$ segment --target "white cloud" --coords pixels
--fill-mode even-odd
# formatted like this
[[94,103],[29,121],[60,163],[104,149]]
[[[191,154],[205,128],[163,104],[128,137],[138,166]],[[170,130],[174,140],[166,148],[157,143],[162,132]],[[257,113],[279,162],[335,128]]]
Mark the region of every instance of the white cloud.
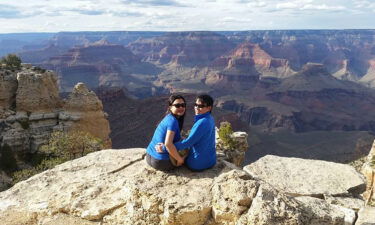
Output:
[[276,6],[277,9],[296,9],[300,7],[298,3],[294,2],[286,2],[282,3],[278,3]]
[[374,0],[332,0],[328,1],[322,0],[133,0],[42,0],[2,0],[0,6],[0,22],[1,32],[50,31],[109,30],[120,30],[124,29],[133,30],[233,30],[266,29],[324,29],[375,28],[375,4]]
[[305,5],[300,9],[305,10],[323,10],[338,11],[345,10],[346,8],[342,6],[329,6],[325,4],[320,5],[316,5],[308,4],[309,5]]

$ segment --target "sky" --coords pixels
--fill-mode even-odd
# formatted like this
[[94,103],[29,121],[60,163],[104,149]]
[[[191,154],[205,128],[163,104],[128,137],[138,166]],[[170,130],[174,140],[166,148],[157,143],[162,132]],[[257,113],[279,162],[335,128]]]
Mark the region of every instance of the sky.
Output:
[[45,32],[74,31],[194,31],[199,30],[216,31],[290,29],[375,29],[375,0],[245,0],[130,0],[15,0],[0,0],[0,33]]

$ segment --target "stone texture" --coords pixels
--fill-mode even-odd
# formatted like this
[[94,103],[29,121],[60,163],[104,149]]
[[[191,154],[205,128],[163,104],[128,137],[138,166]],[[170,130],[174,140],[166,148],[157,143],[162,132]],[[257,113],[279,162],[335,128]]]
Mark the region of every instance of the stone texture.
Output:
[[61,106],[59,95],[59,89],[58,89],[56,76],[52,72],[38,73],[33,71],[27,70],[23,70],[17,74],[18,87],[16,97],[16,111],[37,112],[50,112]]
[[[307,196],[300,196],[302,197],[297,197],[296,199],[304,204],[308,208],[313,212],[318,215],[323,215],[327,213],[327,210],[331,216],[331,218],[327,218],[328,220],[332,220],[333,219],[337,224],[350,225],[354,224],[354,223],[356,219],[356,214],[354,210],[344,207],[336,205],[332,205],[327,202],[323,200]],[[315,222],[317,221],[310,221],[305,224],[319,224]],[[318,207],[315,206],[320,206]]]
[[67,101],[65,102],[64,107],[65,110],[70,116],[73,120],[78,120],[71,127],[70,129],[81,130],[86,131],[97,137],[101,139],[105,142],[107,147],[111,146],[111,141],[109,137],[110,130],[109,123],[103,111],[103,107],[102,103],[93,91],[89,91],[86,86],[82,83],[78,83],[74,88]]
[[254,177],[261,179],[271,184],[277,189],[286,193],[297,196],[302,195],[323,197],[324,194],[333,195],[359,194],[363,192],[365,188],[365,181],[362,175],[356,172],[354,168],[348,165],[330,162],[314,160],[310,160],[295,158],[280,157],[271,155],[268,155],[249,165],[244,167],[244,170]]
[[[0,71],[0,110],[5,109],[9,109],[14,107],[16,94],[17,86],[18,86],[16,77],[12,75],[9,71]],[[0,119],[2,118],[0,114]]]
[[361,171],[364,175],[366,179],[367,183],[366,190],[364,194],[363,195],[366,200],[366,203],[375,203],[375,193],[374,195],[375,189],[375,141],[374,141],[371,149],[366,159],[366,161],[363,166]]
[[101,102],[94,93],[88,90],[85,85],[81,83],[77,85],[69,99],[65,102],[60,99],[56,76],[51,72],[38,69],[29,65],[24,65],[18,73],[0,69],[0,145],[6,144],[10,146],[13,152],[17,152],[21,155],[23,154],[36,152],[48,139],[50,134],[54,131],[58,130],[63,131],[68,131],[72,129],[77,129],[88,132],[106,142],[106,147],[111,147],[109,124],[103,111],[103,107]]
[[375,207],[370,207],[369,206],[362,208],[358,213],[358,218],[355,224],[356,225],[374,225],[375,223]]
[[239,219],[242,214],[248,210],[257,192],[260,185],[259,183],[251,179],[248,174],[241,170],[233,170],[229,172],[221,175],[215,180],[212,189],[212,193],[213,197],[212,204],[212,214],[216,222],[225,224],[230,223]]
[[318,202],[304,203],[292,197],[281,193],[266,183],[254,179],[243,171],[235,168],[233,164],[220,160],[213,168],[199,173],[191,171],[183,167],[170,172],[158,171],[148,166],[144,160],[145,149],[126,149],[122,150],[103,150],[57,166],[53,169],[45,171],[15,185],[10,189],[0,193],[0,220],[7,225],[24,224],[34,225],[38,224],[72,224],[76,225],[85,224],[117,225],[122,224],[154,224],[183,225],[266,224],[317,224],[321,225],[336,224],[344,224],[345,214],[334,205]]
[[365,202],[363,199],[350,197],[340,197],[328,196],[324,196],[325,201],[326,201],[331,204],[337,205],[352,209],[356,211],[357,211],[363,207],[364,207],[365,203]]

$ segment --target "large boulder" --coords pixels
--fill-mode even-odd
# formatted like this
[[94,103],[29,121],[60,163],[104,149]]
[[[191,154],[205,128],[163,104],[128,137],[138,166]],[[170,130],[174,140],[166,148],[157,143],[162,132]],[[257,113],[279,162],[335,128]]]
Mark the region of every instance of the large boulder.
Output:
[[59,97],[59,91],[57,83],[57,79],[54,73],[49,71],[41,73],[27,69],[18,73],[17,76],[18,85],[16,97],[16,111],[35,112],[49,112],[54,111],[61,106],[61,101]]
[[364,177],[352,167],[348,165],[324,161],[283,157],[268,155],[251,164],[244,167],[244,170],[254,177],[265,181],[269,183],[277,189],[285,193],[295,196],[309,196],[322,198],[326,195],[331,196],[339,196],[356,195],[362,193],[365,189],[366,185]]
[[[97,137],[101,139],[105,142],[107,147],[111,146],[111,141],[109,137],[110,131],[109,123],[103,110],[103,106],[100,100],[93,91],[89,91],[84,83],[78,83],[74,88],[68,99],[64,102],[64,111],[60,113],[59,117],[62,121],[62,124],[67,124],[70,129],[86,131]],[[67,122],[63,121],[66,120]]]
[[268,184],[253,178],[232,164],[221,160],[211,169],[199,173],[190,171],[184,167],[168,172],[158,171],[148,166],[144,160],[145,149],[127,149],[123,150],[105,150],[93,153],[81,158],[62,164],[19,183],[8,190],[0,193],[0,219],[4,225],[33,224],[49,225],[70,224],[74,225],[89,224],[105,225],[114,224],[166,224],[173,225],[182,224],[186,225],[253,224],[296,224],[318,224],[323,225],[344,224],[347,216],[331,204],[322,204],[318,202],[305,203],[293,197],[279,192]]
[[369,206],[362,208],[358,213],[358,220],[356,221],[356,225],[374,225],[375,223],[375,207],[370,207]]

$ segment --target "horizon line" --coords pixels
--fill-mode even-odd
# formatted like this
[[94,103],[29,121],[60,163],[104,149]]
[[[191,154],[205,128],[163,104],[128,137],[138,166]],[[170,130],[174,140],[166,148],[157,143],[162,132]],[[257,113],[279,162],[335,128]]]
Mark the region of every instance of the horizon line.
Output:
[[21,34],[47,34],[68,33],[96,33],[103,32],[101,33],[108,32],[140,32],[147,33],[145,32],[152,33],[175,33],[196,32],[239,32],[260,31],[341,31],[362,30],[375,31],[375,28],[352,28],[336,29],[320,28],[322,29],[311,28],[307,28],[305,29],[257,29],[235,30],[191,30],[169,31],[162,31],[150,30],[146,31],[138,30],[109,30],[105,31],[93,30],[71,31],[58,31],[54,32],[44,31],[37,32],[39,31],[21,32],[6,32],[4,33],[0,32],[0,35]]

